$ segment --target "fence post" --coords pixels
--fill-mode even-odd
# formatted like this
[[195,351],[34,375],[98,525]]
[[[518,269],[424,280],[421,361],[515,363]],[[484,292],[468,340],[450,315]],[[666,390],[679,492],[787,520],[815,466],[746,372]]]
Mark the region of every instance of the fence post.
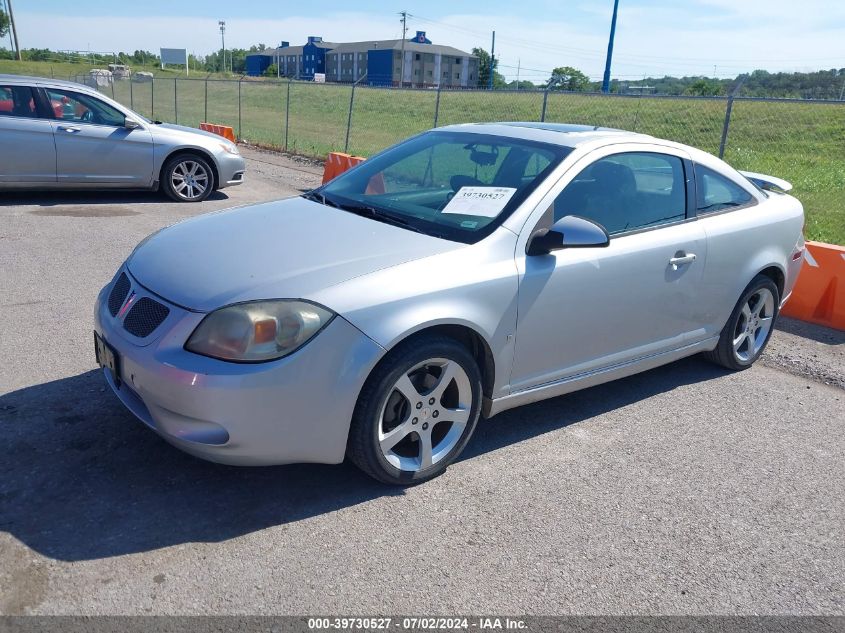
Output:
[[541,116],[540,121],[545,123],[547,107],[548,93],[548,89],[544,89],[543,98]]
[[344,150],[345,153],[348,153],[350,132],[355,90],[355,83],[353,83],[350,98],[347,125],[346,136]]
[[284,146],[284,150],[288,152],[288,142],[289,120],[290,100],[291,78],[288,78],[287,89],[286,105],[285,114],[285,127]]
[[435,128],[438,126],[439,110],[440,101],[441,93],[441,84],[438,84],[436,96],[435,110],[433,127]]
[[154,107],[155,103],[154,96],[155,76],[151,82],[151,114],[150,118],[155,121],[154,112]]
[[240,141],[242,137],[241,134],[241,123],[242,119],[241,116],[242,109],[241,102],[241,88],[242,76],[238,81],[238,130],[237,139]]
[[719,148],[719,159],[723,158],[725,150],[729,129],[734,96],[732,92],[727,98],[727,102],[724,121]]
[[204,116],[203,121],[208,123],[208,76],[205,80],[204,93]]
[[734,98],[738,95],[745,79],[743,76],[728,96],[725,115],[719,150],[719,159],[723,158],[727,142]]
[[131,76],[129,77],[130,91],[130,109],[134,110],[134,97],[133,80]]
[[112,77],[110,82],[111,86],[112,99],[115,99],[115,93],[114,84],[115,82],[113,77]]
[[178,108],[177,87],[177,78],[174,77],[174,123],[178,124]]

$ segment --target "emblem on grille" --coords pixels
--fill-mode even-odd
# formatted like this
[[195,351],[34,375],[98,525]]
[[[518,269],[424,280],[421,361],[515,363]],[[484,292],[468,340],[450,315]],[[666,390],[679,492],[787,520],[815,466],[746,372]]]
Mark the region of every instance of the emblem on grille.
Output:
[[132,291],[128,296],[126,300],[122,306],[118,314],[118,318],[122,318],[134,302],[136,297],[136,292]]

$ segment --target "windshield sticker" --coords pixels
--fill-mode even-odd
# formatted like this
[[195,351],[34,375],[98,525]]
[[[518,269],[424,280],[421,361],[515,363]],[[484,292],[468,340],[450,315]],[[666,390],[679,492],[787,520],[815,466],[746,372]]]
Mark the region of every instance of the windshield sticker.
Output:
[[478,221],[462,221],[460,225],[461,228],[465,228],[474,229],[478,225]]
[[503,209],[516,192],[516,188],[502,187],[462,186],[441,212],[445,214],[456,214],[495,218]]

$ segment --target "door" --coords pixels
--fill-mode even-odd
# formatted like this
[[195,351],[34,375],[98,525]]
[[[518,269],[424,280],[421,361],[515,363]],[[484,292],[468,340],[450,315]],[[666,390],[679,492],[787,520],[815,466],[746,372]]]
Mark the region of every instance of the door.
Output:
[[697,286],[704,268],[706,240],[699,223],[687,220],[687,180],[692,177],[690,163],[679,155],[631,151],[606,155],[585,166],[561,191],[542,204],[553,202],[541,220],[529,220],[523,232],[527,234],[566,215],[580,215],[604,225],[611,238],[608,247],[566,249],[540,256],[525,256],[523,237],[517,252],[517,265],[520,271],[517,332],[511,386],[516,391],[651,356],[689,344],[701,326],[692,320]]
[[59,183],[79,184],[86,183],[133,187],[150,187],[153,181],[154,150],[151,132],[144,125],[133,129],[125,127],[126,117],[122,112],[104,101],[87,94],[64,89],[44,88],[54,117],[52,122],[55,141],[57,179]]
[[51,123],[48,119],[39,117],[38,106],[32,87],[0,84],[0,137],[4,141],[0,145],[0,182],[21,184],[32,183],[47,183],[56,181],[56,154]]

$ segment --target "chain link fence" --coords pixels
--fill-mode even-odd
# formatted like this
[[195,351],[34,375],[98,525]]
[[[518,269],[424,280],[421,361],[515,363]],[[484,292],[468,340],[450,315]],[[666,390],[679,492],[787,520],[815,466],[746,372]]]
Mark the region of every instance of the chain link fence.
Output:
[[845,244],[845,102],[721,97],[632,96],[538,91],[506,91],[384,88],[359,85],[250,79],[230,80],[157,77],[149,82],[117,81],[98,90],[149,118],[195,127],[202,121],[231,126],[241,141],[322,159],[329,151],[345,151],[366,157],[407,137],[433,127],[459,123],[490,121],[539,121],[562,122],[620,128],[681,142],[724,157],[734,168],[776,175],[792,182],[807,212],[806,234],[813,239]]

